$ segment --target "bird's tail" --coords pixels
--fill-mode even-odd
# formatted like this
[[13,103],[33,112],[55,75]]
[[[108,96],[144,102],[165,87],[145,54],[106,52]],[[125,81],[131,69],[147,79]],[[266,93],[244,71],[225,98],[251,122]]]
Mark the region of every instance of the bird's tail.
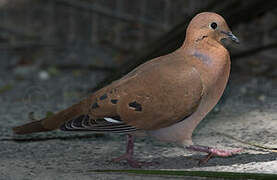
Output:
[[13,130],[15,134],[26,134],[38,132],[50,131],[50,129],[47,129],[43,127],[42,122],[45,119],[29,123],[13,128]]
[[87,107],[86,109],[86,104],[85,102],[81,102],[79,103],[74,105],[49,117],[33,122],[29,123],[13,128],[14,133],[17,134],[26,134],[38,132],[53,131],[51,130],[59,129],[66,121],[70,120],[75,117],[85,114]]

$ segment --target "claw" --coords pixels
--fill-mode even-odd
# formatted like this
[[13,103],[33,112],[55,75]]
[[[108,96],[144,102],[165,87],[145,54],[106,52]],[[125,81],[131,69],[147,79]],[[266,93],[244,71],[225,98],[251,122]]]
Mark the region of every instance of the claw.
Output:
[[199,160],[198,165],[205,164],[206,163],[212,158],[213,154],[211,153],[210,153],[204,158]]

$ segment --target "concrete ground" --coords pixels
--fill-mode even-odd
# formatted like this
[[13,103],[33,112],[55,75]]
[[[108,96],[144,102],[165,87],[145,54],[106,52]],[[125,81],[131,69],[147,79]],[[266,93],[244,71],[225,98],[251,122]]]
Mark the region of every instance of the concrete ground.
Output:
[[[41,118],[49,111],[54,112],[67,107],[86,95],[87,90],[94,86],[109,73],[101,71],[61,70],[49,69],[45,71],[35,67],[21,67],[10,70],[5,63],[1,61],[0,82],[0,134],[0,179],[6,180],[51,179],[68,179],[130,179],[130,176],[134,179],[175,179],[177,177],[143,176],[97,173],[90,171],[97,169],[127,169],[131,168],[124,162],[114,163],[109,160],[125,152],[125,136],[112,134],[104,135],[96,135],[92,133],[77,133],[57,131],[23,136],[15,136],[10,128],[30,121],[29,113],[34,112],[34,118]],[[193,139],[195,143],[223,148],[244,148],[243,152],[235,156],[227,158],[213,158],[207,163],[199,166],[194,158],[202,158],[203,154],[192,153],[172,144],[166,144],[147,138],[138,138],[135,145],[135,154],[139,159],[152,160],[159,163],[144,169],[168,169],[191,170],[227,171],[244,172],[277,173],[277,153],[260,149],[239,142],[219,133],[224,133],[247,142],[251,142],[270,147],[277,147],[277,78],[260,75],[251,76],[243,71],[233,71],[230,82],[223,98],[217,106],[199,126],[195,131]],[[208,179],[206,178],[193,178],[197,179]]]

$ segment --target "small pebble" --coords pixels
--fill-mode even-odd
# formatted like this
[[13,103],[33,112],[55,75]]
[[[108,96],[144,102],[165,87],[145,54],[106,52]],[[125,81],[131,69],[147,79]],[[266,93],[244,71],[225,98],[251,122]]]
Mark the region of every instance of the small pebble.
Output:
[[261,95],[258,97],[258,101],[259,100],[263,102],[266,100],[266,96],[265,95]]
[[246,94],[247,90],[247,88],[246,87],[242,87],[241,89],[240,87],[240,90],[242,94]]
[[39,79],[42,80],[48,80],[50,77],[48,72],[46,71],[40,71],[39,74]]

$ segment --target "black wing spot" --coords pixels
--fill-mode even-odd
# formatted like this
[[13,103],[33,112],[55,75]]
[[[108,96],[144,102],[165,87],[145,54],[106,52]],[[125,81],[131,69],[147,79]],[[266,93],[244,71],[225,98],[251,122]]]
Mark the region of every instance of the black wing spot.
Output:
[[90,107],[93,109],[99,108],[99,106],[97,102],[96,102]]
[[106,99],[108,97],[106,93],[104,95],[100,96],[100,98],[98,99],[102,100]]
[[135,111],[142,111],[142,107],[141,104],[140,104],[135,101],[130,103],[129,102],[129,107],[133,108]]
[[111,99],[111,103],[113,104],[117,104],[118,100],[119,99]]

